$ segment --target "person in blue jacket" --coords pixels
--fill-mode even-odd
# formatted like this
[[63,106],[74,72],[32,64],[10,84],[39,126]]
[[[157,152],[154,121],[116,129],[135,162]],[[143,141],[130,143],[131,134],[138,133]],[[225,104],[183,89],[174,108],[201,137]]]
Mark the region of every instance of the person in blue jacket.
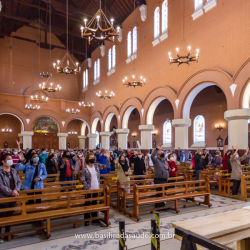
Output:
[[45,166],[46,164],[46,160],[48,157],[48,155],[45,149],[43,147],[42,151],[42,155],[41,153],[39,157],[40,157],[40,162],[44,164]]
[[180,156],[180,162],[187,162],[188,160],[187,155],[186,155],[184,150],[181,150],[179,147],[178,149],[178,153]]
[[[25,160],[24,156],[21,152],[19,155],[20,162],[16,164],[16,170],[19,171],[25,170],[25,175],[22,187],[23,190],[38,189],[43,189],[43,180],[47,177],[47,173],[45,165],[43,163],[39,162],[39,157],[37,153],[34,153],[31,155],[30,162],[23,164]],[[34,193],[28,193],[28,195],[41,194],[41,192],[35,192],[34,190]],[[41,199],[37,199],[35,203],[41,203]],[[34,200],[31,200],[27,203],[31,204],[34,204]]]
[[[107,157],[105,153],[105,149],[104,151],[102,148],[101,153],[100,155],[97,155],[97,162],[101,164],[106,165],[107,163]],[[105,174],[110,173],[111,168],[110,165],[108,169],[104,169],[100,170],[100,174]]]

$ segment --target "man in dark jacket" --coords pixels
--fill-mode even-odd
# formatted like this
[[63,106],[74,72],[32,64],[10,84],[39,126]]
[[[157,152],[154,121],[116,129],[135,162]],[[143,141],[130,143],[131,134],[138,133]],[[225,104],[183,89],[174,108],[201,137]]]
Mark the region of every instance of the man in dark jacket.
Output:
[[[167,160],[165,157],[164,151],[160,150],[161,146],[161,144],[158,144],[151,156],[151,159],[153,163],[154,167],[154,184],[158,184],[167,183],[169,176],[170,168],[168,164]],[[155,205],[156,209],[158,207],[164,206],[166,204],[163,202],[159,203],[156,203]],[[162,194],[160,193],[155,195],[157,196],[155,197],[162,197]],[[162,188],[156,188],[156,191],[162,191]]]
[[[134,175],[145,175],[146,173],[146,169],[144,159],[142,158],[143,156],[140,151],[135,151],[135,155],[134,156],[130,158],[130,164],[134,163]],[[143,179],[145,178],[136,178],[137,180]]]
[[[195,165],[196,179],[197,180],[199,180],[199,171],[204,169],[204,162],[202,158],[202,151],[203,150],[199,149],[198,150],[194,156]],[[198,186],[197,183],[196,185]]]

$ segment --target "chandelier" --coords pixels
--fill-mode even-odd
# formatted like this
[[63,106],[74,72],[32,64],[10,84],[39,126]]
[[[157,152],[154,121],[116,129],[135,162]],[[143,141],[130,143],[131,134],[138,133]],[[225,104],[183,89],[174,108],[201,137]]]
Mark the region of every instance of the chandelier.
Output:
[[84,101],[83,102],[79,102],[79,105],[80,107],[89,108],[94,106],[94,103],[86,102],[86,93],[84,96]]
[[25,107],[25,109],[32,110],[36,110],[40,109],[40,106],[36,105],[34,107],[31,103],[30,105],[26,104]]
[[31,95],[31,101],[33,102],[46,103],[48,101],[48,97],[44,97],[44,95],[41,95],[39,90],[38,94],[34,95],[35,96]]
[[71,57],[68,50],[68,0],[66,2],[66,33],[67,51],[62,60],[57,60],[57,62],[52,64],[55,70],[56,68],[58,74],[59,73],[63,73],[67,75],[69,74],[73,74],[75,75],[81,71],[81,67],[79,66],[79,62],[77,62],[75,63]]
[[140,79],[140,81],[136,81],[135,78],[134,74],[132,77],[132,81],[128,81],[128,79],[126,76],[124,80],[123,78],[123,85],[127,85],[128,87],[131,86],[133,87],[140,86],[142,87],[142,85],[145,85],[146,79],[141,76]]
[[196,49],[196,53],[197,52],[195,56],[191,56],[191,48],[192,47],[188,46],[188,54],[184,56],[179,55],[179,48],[176,48],[176,52],[177,58],[172,58],[171,56],[171,52],[168,53],[169,57],[170,65],[173,63],[177,63],[178,65],[179,67],[179,65],[184,63],[189,65],[189,62],[193,62],[194,61],[198,62],[199,53],[199,49]]
[[0,130],[4,133],[11,133],[12,132],[12,128],[11,130],[7,124],[5,127],[6,128],[4,128]]
[[106,100],[104,99],[109,99],[114,98],[115,94],[111,91],[111,92],[109,95],[108,93],[107,89],[103,95],[102,96],[101,91],[97,92],[96,95],[98,98],[102,99]]
[[78,110],[77,108],[76,110],[72,108],[73,109],[68,109],[67,108],[66,113],[72,114],[76,114],[80,112],[79,108]]
[[52,76],[52,74],[49,74],[47,71],[46,75],[43,71],[43,73],[40,73],[40,77],[47,78],[51,78]]
[[93,40],[94,40],[103,45],[105,40],[109,41],[114,42],[114,37],[119,35],[119,33],[120,27],[114,28],[113,23],[114,25],[114,19],[108,20],[108,19],[104,13],[101,8],[101,0],[100,1],[100,7],[99,9],[89,22],[87,23],[88,19],[84,19],[84,26],[81,27],[81,37],[84,38],[84,37],[88,38],[89,45]]
[[76,131],[72,130],[71,131],[67,133],[70,135],[74,135],[78,134]]
[[54,82],[51,82],[49,87],[46,87],[47,82],[45,83],[44,81],[43,84],[39,84],[39,89],[43,91],[53,92],[55,93],[60,91],[61,90],[61,86],[59,85],[55,86],[54,88],[53,83]]

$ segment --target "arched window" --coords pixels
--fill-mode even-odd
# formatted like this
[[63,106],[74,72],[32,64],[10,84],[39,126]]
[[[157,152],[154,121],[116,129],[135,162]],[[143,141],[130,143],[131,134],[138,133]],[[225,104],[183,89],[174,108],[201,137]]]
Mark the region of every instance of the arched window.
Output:
[[111,70],[112,64],[112,51],[110,47],[108,54],[108,70]]
[[96,139],[96,147],[99,146],[99,138],[100,136],[98,131],[96,131],[96,136],[97,134]]
[[86,75],[84,70],[83,77],[83,88],[87,87],[86,86],[86,76],[84,75]]
[[165,0],[162,5],[162,33],[163,33],[167,32],[168,28],[168,0]]
[[194,125],[194,143],[199,142],[205,142],[205,120],[203,116],[201,115],[199,115],[195,117],[193,127]]
[[97,62],[97,78],[100,78],[100,59],[98,59]]
[[88,69],[86,69],[85,73],[86,71],[85,78],[85,87],[89,86],[88,85]]
[[116,64],[116,49],[115,45],[113,45],[112,52],[112,68],[115,68]]
[[137,28],[136,25],[133,29],[133,54],[137,52]]
[[167,143],[171,143],[172,135],[172,126],[170,121],[165,121],[165,122],[163,126],[163,143],[165,144]]
[[154,37],[155,39],[159,37],[160,33],[160,9],[161,8],[157,7],[154,12]]
[[132,44],[131,31],[128,32],[127,43],[127,53],[128,59],[131,55],[132,51]]
[[195,9],[197,9],[203,4],[203,0],[195,0]]
[[98,79],[97,78],[97,62],[95,60],[94,67],[94,80]]

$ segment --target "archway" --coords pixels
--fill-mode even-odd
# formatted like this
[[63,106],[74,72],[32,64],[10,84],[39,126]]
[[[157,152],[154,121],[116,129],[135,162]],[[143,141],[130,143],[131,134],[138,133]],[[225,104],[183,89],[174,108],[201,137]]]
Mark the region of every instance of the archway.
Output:
[[[127,123],[125,128],[128,128],[130,132],[128,136],[128,146],[130,146],[132,148],[138,148],[137,141],[141,142],[141,134],[139,129],[140,121],[140,115],[138,109],[133,107],[129,107],[131,108],[128,108],[124,115],[124,118],[128,121],[126,121]],[[128,117],[125,117],[126,116]]]
[[242,104],[242,108],[250,108],[250,82],[248,83],[243,95]]
[[[18,139],[18,134],[22,132],[20,131],[23,131],[23,127],[22,120],[18,117],[16,115],[10,114],[0,114],[0,134],[1,132],[0,141],[0,148],[17,148],[17,145],[15,140]],[[8,131],[12,130],[10,132],[4,131],[8,129]]]

